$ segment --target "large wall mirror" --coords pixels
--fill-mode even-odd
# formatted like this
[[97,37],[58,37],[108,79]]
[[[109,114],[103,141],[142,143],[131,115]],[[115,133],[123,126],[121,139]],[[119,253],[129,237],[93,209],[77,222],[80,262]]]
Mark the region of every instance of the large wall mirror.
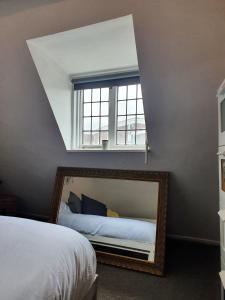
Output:
[[59,167],[57,172],[52,210],[52,222],[73,229],[84,235],[92,244],[96,251],[99,262],[101,262],[136,270],[147,272],[157,275],[163,275],[164,269],[165,236],[166,226],[166,205],[168,182],[168,172],[118,170],[75,168],[67,168]]

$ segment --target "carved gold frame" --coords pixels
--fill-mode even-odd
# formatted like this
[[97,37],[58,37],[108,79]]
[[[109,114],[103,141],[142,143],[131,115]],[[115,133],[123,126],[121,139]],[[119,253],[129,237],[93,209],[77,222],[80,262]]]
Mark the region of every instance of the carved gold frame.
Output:
[[157,224],[155,252],[155,257],[154,262],[150,262],[139,259],[126,257],[116,254],[111,254],[104,252],[96,251],[97,258],[100,263],[110,264],[116,266],[123,267],[129,269],[145,272],[160,276],[164,275],[165,250],[166,232],[166,215],[167,205],[168,181],[169,173],[160,171],[151,171],[129,170],[101,169],[86,168],[66,167],[58,167],[57,171],[52,203],[51,218],[49,221],[56,224],[63,186],[65,176],[70,177],[85,177],[102,178],[134,180],[157,182],[159,183],[158,203]]

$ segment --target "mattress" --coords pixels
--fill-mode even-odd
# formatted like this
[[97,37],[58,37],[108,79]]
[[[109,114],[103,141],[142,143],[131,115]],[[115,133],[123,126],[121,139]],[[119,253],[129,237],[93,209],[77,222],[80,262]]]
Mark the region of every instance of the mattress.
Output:
[[94,281],[96,272],[96,258],[94,250],[88,240],[78,232],[62,226],[24,219],[11,217],[0,216],[0,298],[10,300],[22,300],[26,299],[33,300],[72,300],[83,299],[88,290]]
[[91,235],[95,235],[128,240],[141,241],[148,242],[154,245],[155,241],[156,231],[156,226],[155,222],[148,222],[141,220],[125,218],[118,218],[99,216],[95,215],[77,214],[71,212],[68,207],[60,209],[58,220],[58,224],[71,228],[83,234]]

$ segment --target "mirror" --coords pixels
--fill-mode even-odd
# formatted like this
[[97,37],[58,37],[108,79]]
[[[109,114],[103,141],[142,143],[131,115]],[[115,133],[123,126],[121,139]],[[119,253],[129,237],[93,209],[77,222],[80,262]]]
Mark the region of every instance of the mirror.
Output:
[[73,229],[84,235],[91,243],[96,251],[99,262],[108,263],[115,265],[159,275],[163,275],[164,265],[165,233],[167,188],[168,172],[138,171],[97,169],[73,168],[58,168],[57,172],[52,211],[52,222]]

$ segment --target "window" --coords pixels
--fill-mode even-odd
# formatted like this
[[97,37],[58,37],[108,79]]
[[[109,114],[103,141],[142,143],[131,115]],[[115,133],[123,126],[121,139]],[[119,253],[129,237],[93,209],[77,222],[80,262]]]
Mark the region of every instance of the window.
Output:
[[141,84],[138,82],[131,81],[126,79],[126,81],[122,81],[123,85],[116,84],[118,85],[105,86],[105,83],[98,82],[98,85],[90,88],[89,84],[82,85],[75,89],[74,105],[76,113],[74,118],[78,120],[78,122],[73,122],[77,124],[74,136],[76,148],[101,148],[103,140],[109,140],[109,149],[126,148],[140,148],[145,145],[146,135],[146,131]]
[[116,145],[145,145],[145,122],[143,104],[142,93],[140,84],[133,85],[121,86],[117,88],[116,98],[117,108],[117,114],[116,123],[117,127],[116,134]]
[[82,107],[80,115],[82,119],[81,130],[81,145],[97,145],[101,144],[102,140],[108,140],[109,132],[109,88],[99,88],[97,89],[86,89],[81,91],[81,107]]

